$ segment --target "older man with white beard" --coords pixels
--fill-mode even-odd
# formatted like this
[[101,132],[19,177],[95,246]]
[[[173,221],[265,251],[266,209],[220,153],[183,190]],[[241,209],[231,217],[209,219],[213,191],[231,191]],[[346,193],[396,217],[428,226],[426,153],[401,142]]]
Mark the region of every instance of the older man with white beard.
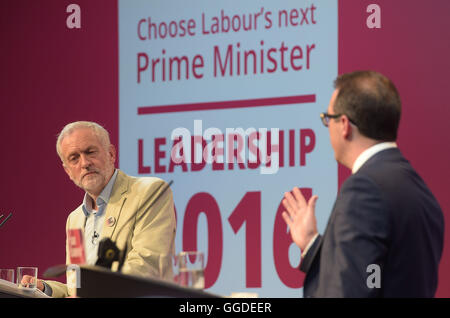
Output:
[[[121,250],[127,250],[121,272],[146,277],[155,277],[167,279],[172,276],[171,264],[162,262],[165,256],[174,252],[174,245],[176,225],[172,192],[163,180],[153,177],[138,178],[129,176],[114,167],[116,156],[116,149],[110,142],[109,133],[97,123],[80,121],[66,125],[58,136],[57,143],[57,152],[61,159],[64,170],[75,184],[85,191],[83,203],[68,216],[66,227],[66,234],[72,229],[81,229],[85,240],[86,256],[86,264],[96,264],[99,242],[104,238],[111,238]],[[36,286],[48,295],[55,297],[64,297],[69,296],[67,285],[54,281],[44,281],[39,279]],[[66,242],[66,263],[71,264],[68,245]],[[147,200],[156,193],[160,194],[157,201]]]

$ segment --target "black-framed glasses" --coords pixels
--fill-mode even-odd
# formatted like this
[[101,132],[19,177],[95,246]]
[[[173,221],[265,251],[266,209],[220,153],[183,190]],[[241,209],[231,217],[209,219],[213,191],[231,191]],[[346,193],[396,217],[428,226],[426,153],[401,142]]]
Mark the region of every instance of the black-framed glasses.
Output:
[[[320,117],[322,122],[325,127],[328,127],[330,119],[336,119],[340,117],[345,114],[329,114],[325,112],[324,112],[320,114]],[[352,124],[356,126],[358,125],[352,120],[352,119],[348,117],[348,114],[347,117]]]

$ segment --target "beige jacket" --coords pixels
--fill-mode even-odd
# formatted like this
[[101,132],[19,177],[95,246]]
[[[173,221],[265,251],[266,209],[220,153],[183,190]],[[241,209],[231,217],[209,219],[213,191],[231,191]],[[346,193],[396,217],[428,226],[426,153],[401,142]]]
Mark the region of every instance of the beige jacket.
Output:
[[[172,192],[169,187],[165,192],[149,210],[147,209],[153,202],[144,202],[158,189],[158,193],[164,189],[166,183],[159,178],[151,177],[144,177],[138,178],[129,176],[119,170],[106,210],[102,232],[100,239],[108,237],[115,241],[120,250],[124,250],[126,242],[128,242],[128,250],[122,270],[123,273],[141,276],[168,279],[172,276],[172,264],[167,256],[175,251],[175,241],[176,223]],[[86,218],[80,206],[72,212],[67,219],[66,230],[73,229],[82,229],[83,235]],[[52,297],[64,297],[69,296],[67,285],[54,281],[44,281],[53,289]],[[70,264],[68,245],[66,239],[66,264]],[[117,269],[117,264],[113,264],[113,270]]]

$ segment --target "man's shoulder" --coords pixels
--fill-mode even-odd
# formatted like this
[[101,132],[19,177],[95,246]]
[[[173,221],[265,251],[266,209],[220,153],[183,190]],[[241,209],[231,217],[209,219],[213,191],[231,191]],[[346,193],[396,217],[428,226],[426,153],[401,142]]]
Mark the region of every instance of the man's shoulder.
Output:
[[362,176],[371,180],[378,185],[378,187],[386,192],[389,192],[395,194],[399,191],[406,191],[405,188],[417,188],[418,184],[424,184],[423,180],[407,159],[402,155],[399,149],[395,148],[382,151],[374,156],[373,158],[369,159],[367,163],[363,165],[356,175]]
[[167,182],[160,178],[156,177],[137,177],[128,175],[121,171],[121,175],[123,179],[123,180],[127,180],[130,190],[132,191],[136,190],[151,189],[161,186],[167,183]]
[[83,215],[82,205],[84,204],[80,204],[78,207],[71,212],[70,211],[69,217],[73,217],[81,215]]
[[82,204],[80,204],[77,208],[70,213],[67,219],[67,223],[69,227],[74,227],[71,225],[77,224],[83,221],[84,219],[84,213],[82,209]]
[[142,177],[126,176],[129,178],[129,182],[131,186],[143,187],[147,187],[166,183],[163,179],[156,177]]
[[381,179],[390,178],[395,178],[398,173],[410,172],[414,171],[409,162],[402,154],[398,148],[390,148],[379,152],[369,159],[359,170],[356,174],[365,175],[371,177],[372,179],[383,178]]
[[367,188],[370,188],[377,187],[377,182],[373,179],[371,174],[365,173],[361,171],[358,171],[358,172],[349,176],[342,184],[340,192],[346,192],[350,191],[363,192],[367,190]]

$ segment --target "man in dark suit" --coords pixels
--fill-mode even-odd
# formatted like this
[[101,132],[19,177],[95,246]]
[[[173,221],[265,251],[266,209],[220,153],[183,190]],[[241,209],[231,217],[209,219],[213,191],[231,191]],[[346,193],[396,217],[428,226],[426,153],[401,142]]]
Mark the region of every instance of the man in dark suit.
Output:
[[321,114],[322,121],[329,130],[330,140],[337,161],[352,170],[352,174],[342,185],[323,236],[318,234],[315,215],[315,206],[318,196],[312,196],[307,202],[297,187],[286,193],[282,203],[286,209],[282,216],[290,228],[292,238],[302,251],[300,270],[305,272],[304,297],[434,297],[438,281],[438,269],[443,247],[444,225],[443,214],[437,201],[422,179],[402,155],[395,142],[401,114],[401,104],[397,90],[391,81],[377,72],[362,71],[342,75],[336,79],[334,92],[331,98],[327,112]]

